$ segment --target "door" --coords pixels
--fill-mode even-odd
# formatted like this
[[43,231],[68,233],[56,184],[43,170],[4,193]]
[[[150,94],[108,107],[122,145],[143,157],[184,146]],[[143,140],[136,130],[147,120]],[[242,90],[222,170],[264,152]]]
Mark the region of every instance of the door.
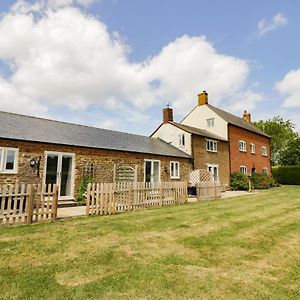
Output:
[[214,181],[218,181],[219,179],[219,174],[218,165],[207,164],[207,169],[212,175]]
[[153,183],[156,182],[160,182],[160,161],[156,160],[146,160],[145,163],[145,182],[149,182]]
[[64,153],[50,152],[46,152],[46,157],[45,180],[44,179],[45,184],[58,184],[59,200],[69,199],[73,199],[74,187],[74,173],[73,169],[74,165],[74,154]]

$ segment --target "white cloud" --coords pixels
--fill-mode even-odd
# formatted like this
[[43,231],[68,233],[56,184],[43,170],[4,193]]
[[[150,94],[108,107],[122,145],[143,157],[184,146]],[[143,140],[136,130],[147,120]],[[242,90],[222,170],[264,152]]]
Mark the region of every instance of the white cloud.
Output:
[[274,15],[270,21],[268,21],[265,19],[260,20],[258,23],[257,27],[258,33],[257,31],[258,36],[262,36],[269,32],[273,31],[279,28],[280,27],[287,25],[288,21],[286,17],[281,13],[276,13],[278,14]]
[[[182,115],[197,103],[197,94],[204,89],[208,90],[211,103],[218,104],[222,98],[235,99],[239,96],[245,96],[253,106],[261,100],[255,92],[247,90],[246,86],[249,73],[249,63],[244,60],[219,53],[205,37],[192,37],[185,35],[166,45],[158,54],[139,63],[130,62],[129,57],[130,45],[126,44],[118,34],[110,33],[102,21],[81,11],[75,4],[91,4],[90,0],[49,0],[33,3],[18,1],[11,10],[0,18],[0,58],[10,66],[12,74],[9,78],[0,80],[0,88],[10,92],[12,101],[17,105],[9,104],[0,92],[0,110],[8,106],[13,110],[19,109],[17,103],[32,103],[35,110],[40,110],[42,114],[50,106],[63,106],[75,110],[86,109],[95,106],[113,110],[122,108],[126,113],[125,119],[143,123],[148,117],[142,112],[155,105],[162,105],[169,101]],[[112,123],[107,122],[105,127],[112,127]]]
[[286,74],[282,80],[276,83],[275,88],[278,91],[283,95],[286,96],[282,106],[286,108],[300,107],[300,84],[299,86],[300,78],[300,69],[296,69],[298,70],[292,70]]

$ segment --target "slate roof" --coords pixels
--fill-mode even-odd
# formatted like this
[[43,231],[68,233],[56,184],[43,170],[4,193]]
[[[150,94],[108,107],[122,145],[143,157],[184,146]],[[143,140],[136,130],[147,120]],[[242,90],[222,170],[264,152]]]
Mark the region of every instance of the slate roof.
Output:
[[160,155],[176,157],[190,158],[189,155],[171,145],[159,139],[138,135],[115,131],[75,124],[28,116],[4,112],[0,112],[0,138],[14,139],[19,140],[39,142],[84,147],[122,151]]
[[183,130],[192,134],[198,135],[209,138],[217,140],[225,141],[229,141],[225,139],[224,138],[210,132],[206,130],[201,129],[190,126],[185,125],[180,123],[172,122],[168,122],[171,124],[172,124],[177,127]]
[[207,106],[223,119],[230,124],[234,125],[241,128],[248,130],[267,137],[270,137],[258,128],[249,122],[246,121],[241,118],[231,114],[227,112],[209,104],[207,104]]

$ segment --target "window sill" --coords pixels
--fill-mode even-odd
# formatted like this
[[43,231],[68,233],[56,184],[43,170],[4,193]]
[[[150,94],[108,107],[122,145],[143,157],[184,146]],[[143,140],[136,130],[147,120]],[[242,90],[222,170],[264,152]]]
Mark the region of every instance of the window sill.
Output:
[[250,152],[250,153],[255,155],[255,152]]
[[246,153],[248,151],[244,150],[238,150],[241,152]]
[[4,171],[0,171],[0,175],[16,175],[19,173],[16,171],[10,172]]
[[170,177],[170,179],[180,179],[180,177]]
[[218,153],[218,151],[210,150],[207,149],[207,152]]

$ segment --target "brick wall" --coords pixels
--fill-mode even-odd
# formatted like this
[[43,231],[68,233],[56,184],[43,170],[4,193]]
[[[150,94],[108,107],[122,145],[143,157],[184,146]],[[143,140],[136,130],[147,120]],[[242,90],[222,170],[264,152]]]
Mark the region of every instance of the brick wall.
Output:
[[[257,173],[263,173],[263,168],[266,167],[268,168],[268,173],[269,175],[271,170],[270,157],[270,139],[266,137],[260,135],[232,125],[228,125],[228,129],[230,144],[230,158],[231,172],[240,172],[240,166],[243,165],[247,167],[247,171],[251,172],[252,168],[255,167]],[[246,142],[246,152],[239,151],[239,141],[242,140]],[[262,156],[262,146],[267,146],[267,156]],[[255,154],[250,153],[250,143],[253,143],[255,146]]]
[[[31,142],[11,140],[4,139],[0,139],[0,147],[8,147],[19,148],[18,170],[17,174],[0,174],[0,184],[31,183],[41,183],[44,175],[45,151],[49,151],[71,153],[75,153],[75,192],[77,191],[82,174],[82,170],[85,165],[93,163],[96,170],[95,178],[97,182],[113,182],[113,173],[114,165],[129,165],[133,167],[138,166],[138,181],[144,181],[144,159],[153,159],[161,161],[161,181],[171,181],[170,176],[170,161],[180,161],[180,181],[188,181],[192,166],[190,159],[172,157],[156,155],[107,150],[68,146]],[[41,156],[40,169],[40,176],[37,176],[37,168],[30,167],[29,163],[32,158],[38,159]]]
[[218,153],[210,152],[206,151],[206,138],[199,136],[193,135],[192,141],[193,145],[194,169],[207,169],[207,163],[211,164],[215,164],[219,166],[219,175],[222,186],[228,185],[229,187],[230,180],[229,157],[229,146],[228,142],[220,141],[218,143]]

